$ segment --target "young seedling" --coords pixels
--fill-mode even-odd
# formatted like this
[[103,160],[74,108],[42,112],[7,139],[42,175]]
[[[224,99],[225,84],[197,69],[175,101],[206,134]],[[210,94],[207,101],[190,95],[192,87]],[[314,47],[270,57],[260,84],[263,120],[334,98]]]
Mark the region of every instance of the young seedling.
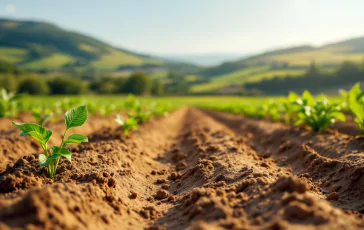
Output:
[[355,123],[359,126],[360,131],[360,135],[364,136],[364,102],[362,101],[364,98],[364,92],[361,91],[359,83],[358,82],[348,93],[348,107],[355,117],[354,119]]
[[129,130],[137,130],[138,128],[138,124],[136,120],[133,116],[127,116],[129,117],[125,120],[122,116],[121,117],[118,113],[115,119],[115,120],[122,128],[124,132],[124,135],[128,136],[127,135],[129,134]]
[[33,108],[32,111],[32,116],[38,125],[43,126],[49,119],[53,114],[53,113],[50,109],[46,109],[42,110],[41,108]]
[[133,109],[140,105],[140,101],[136,99],[134,95],[133,94],[129,94],[128,97],[127,101],[126,101],[124,106],[126,106],[124,107],[131,110]]
[[330,104],[326,98],[322,98],[321,100],[315,101],[312,95],[307,91],[305,91],[302,96],[302,97],[292,104],[297,108],[297,111],[298,120],[296,121],[296,125],[305,124],[311,127],[312,130],[316,132],[321,132],[327,129],[330,124],[334,123],[336,119],[343,121],[346,121],[345,115],[341,112],[338,104]]
[[277,102],[273,100],[272,100],[268,102],[267,107],[267,112],[269,116],[269,118],[273,121],[278,121],[282,116],[282,105]]
[[107,116],[112,114],[116,109],[116,105],[114,104],[107,104],[109,105],[104,105],[100,107],[100,115],[103,116]]
[[152,117],[152,114],[150,110],[144,109],[143,110],[142,104],[141,106],[140,104],[136,106],[134,110],[136,114],[135,119],[138,123],[143,123],[148,120]]
[[21,136],[29,135],[35,139],[41,146],[43,150],[43,154],[40,154],[39,157],[40,166],[48,167],[48,177],[52,178],[55,176],[59,161],[61,157],[65,157],[71,163],[72,154],[66,147],[67,145],[72,144],[76,144],[84,142],[88,142],[88,138],[84,135],[80,134],[72,134],[65,139],[67,133],[71,128],[81,126],[85,123],[88,117],[87,106],[80,106],[67,111],[64,116],[66,127],[65,131],[63,135],[61,144],[58,146],[52,146],[49,150],[47,144],[49,139],[52,135],[52,131],[48,130],[40,125],[31,123],[23,123],[23,124],[12,122],[12,124],[18,127],[22,131]]
[[295,117],[297,111],[296,110],[295,105],[294,107],[294,102],[299,99],[299,97],[296,93],[292,92],[290,92],[287,97],[283,101],[283,106],[285,114],[285,116],[284,114],[286,124],[291,124],[293,121]]
[[21,94],[16,94],[13,92],[7,92],[3,87],[0,91],[0,117],[16,117],[18,113],[20,105],[20,99],[24,96]]
[[166,104],[159,103],[153,102],[150,106],[150,110],[153,115],[159,116],[163,116],[165,117],[169,115],[168,110],[168,105]]

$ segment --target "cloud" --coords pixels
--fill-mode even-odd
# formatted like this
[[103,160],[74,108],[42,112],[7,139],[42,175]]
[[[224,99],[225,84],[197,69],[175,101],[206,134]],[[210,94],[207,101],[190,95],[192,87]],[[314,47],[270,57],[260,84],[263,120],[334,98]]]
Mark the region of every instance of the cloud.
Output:
[[17,9],[16,5],[12,4],[7,4],[5,8],[6,13],[10,13],[8,14],[14,13],[18,10]]

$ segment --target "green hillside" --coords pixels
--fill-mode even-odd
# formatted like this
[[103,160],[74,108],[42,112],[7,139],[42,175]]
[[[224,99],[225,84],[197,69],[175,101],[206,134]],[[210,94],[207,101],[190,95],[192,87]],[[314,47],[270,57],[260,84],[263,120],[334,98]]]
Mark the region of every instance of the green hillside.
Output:
[[236,89],[240,89],[232,86],[241,86],[245,84],[273,78],[278,78],[293,77],[303,75],[311,63],[315,62],[322,72],[327,73],[331,73],[337,69],[342,62],[349,61],[360,63],[364,62],[364,37],[362,37],[329,44],[321,47],[301,46],[271,51],[260,54],[232,62],[227,62],[220,65],[205,69],[201,74],[209,81],[192,86],[192,92],[197,93],[203,93],[217,91],[222,91],[229,88]]
[[54,25],[48,23],[28,21],[17,21],[4,19],[0,19],[0,29],[1,33],[0,40],[0,60],[17,65],[25,69],[37,71],[38,70],[61,70],[65,67],[74,67],[80,69],[94,69],[102,71],[114,71],[124,67],[135,67],[147,65],[152,66],[159,66],[164,64],[163,61],[121,49],[116,48],[93,38],[78,33],[67,31]]

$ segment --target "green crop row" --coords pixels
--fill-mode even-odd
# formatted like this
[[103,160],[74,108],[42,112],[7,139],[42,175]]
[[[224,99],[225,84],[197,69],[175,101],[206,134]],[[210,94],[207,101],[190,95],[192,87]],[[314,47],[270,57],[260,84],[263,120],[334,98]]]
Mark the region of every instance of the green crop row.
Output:
[[360,130],[361,135],[364,135],[364,93],[360,88],[359,82],[349,91],[340,91],[342,96],[341,100],[333,102],[328,100],[323,94],[315,98],[309,91],[304,91],[302,95],[298,95],[292,92],[286,97],[259,103],[255,102],[241,102],[214,104],[206,104],[200,107],[210,109],[244,115],[248,117],[264,119],[269,119],[272,121],[284,121],[288,124],[300,125],[304,124],[310,127],[314,132],[321,132],[327,129],[329,125],[334,123],[338,120],[345,121],[346,117],[343,112],[349,112],[358,126]]

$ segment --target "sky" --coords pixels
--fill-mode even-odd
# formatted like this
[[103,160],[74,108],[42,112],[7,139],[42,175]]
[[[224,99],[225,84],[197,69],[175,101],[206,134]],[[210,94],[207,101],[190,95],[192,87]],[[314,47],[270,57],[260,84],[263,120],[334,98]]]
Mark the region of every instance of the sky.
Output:
[[149,54],[157,55],[230,53],[249,54],[295,45],[309,44],[318,45],[359,36],[364,36],[364,0],[358,0],[101,0],[0,0],[0,17],[5,18],[39,20],[54,23],[66,29],[87,34],[118,47]]

